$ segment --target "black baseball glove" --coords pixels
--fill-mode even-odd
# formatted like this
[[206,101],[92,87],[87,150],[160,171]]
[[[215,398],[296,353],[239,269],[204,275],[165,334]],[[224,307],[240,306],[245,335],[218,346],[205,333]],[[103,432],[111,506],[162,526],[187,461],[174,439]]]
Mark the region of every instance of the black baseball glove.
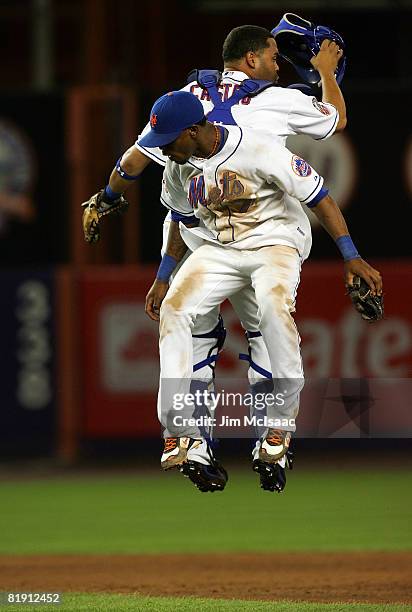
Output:
[[103,217],[113,214],[119,214],[125,212],[129,205],[126,199],[121,194],[118,199],[109,202],[104,200],[104,190],[102,189],[91,197],[88,201],[82,204],[83,212],[83,217],[82,222],[85,241],[89,243],[97,242],[100,238],[100,222]]
[[382,319],[384,314],[384,309],[383,296],[371,295],[371,290],[366,281],[358,276],[355,276],[352,284],[348,286],[348,292],[353,304],[355,308],[360,314],[363,319],[371,323]]

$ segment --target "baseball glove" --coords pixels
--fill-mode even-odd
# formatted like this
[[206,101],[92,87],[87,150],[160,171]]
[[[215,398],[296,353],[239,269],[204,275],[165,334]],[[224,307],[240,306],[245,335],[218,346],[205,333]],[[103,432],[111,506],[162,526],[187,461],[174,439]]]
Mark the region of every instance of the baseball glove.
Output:
[[353,280],[353,284],[348,286],[348,292],[353,304],[355,308],[360,314],[363,319],[371,323],[382,319],[384,314],[384,309],[383,296],[371,295],[371,290],[366,281],[358,276],[355,276]]
[[122,195],[117,199],[107,203],[103,198],[104,190],[102,189],[91,197],[88,201],[82,204],[83,214],[82,222],[85,241],[89,243],[97,242],[100,238],[100,222],[103,217],[113,214],[120,214],[126,211],[129,205],[127,201]]

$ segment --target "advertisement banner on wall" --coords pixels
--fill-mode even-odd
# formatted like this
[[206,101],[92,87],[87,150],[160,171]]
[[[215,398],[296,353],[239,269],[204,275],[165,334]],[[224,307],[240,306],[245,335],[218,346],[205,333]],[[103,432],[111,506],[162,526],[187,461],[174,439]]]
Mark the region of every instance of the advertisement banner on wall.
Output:
[[[412,436],[412,426],[408,406],[412,400],[412,387],[409,380],[412,372],[412,313],[407,302],[399,296],[399,287],[407,286],[412,278],[412,266],[407,264],[375,264],[382,272],[384,280],[386,317],[381,322],[371,325],[362,320],[351,304],[342,281],[343,269],[341,263],[305,263],[298,293],[295,319],[301,336],[306,383],[301,395],[298,433],[303,436]],[[81,282],[81,315],[87,338],[82,350],[86,375],[83,414],[84,434],[95,437],[128,436],[158,436],[160,431],[156,413],[156,399],[158,387],[158,331],[156,323],[148,319],[144,312],[144,298],[153,278],[153,269],[106,268],[83,274]],[[217,383],[246,380],[247,364],[238,356],[248,350],[242,327],[230,305],[226,302],[222,308],[227,338],[216,369]]]
[[2,294],[0,302],[0,324],[3,349],[0,353],[1,395],[0,421],[2,434],[0,442],[0,455],[16,455],[48,454],[53,448],[53,435],[55,428],[55,375],[54,286],[53,273],[49,271],[22,272],[16,271],[1,271]]
[[82,337],[84,341],[82,349],[83,371],[87,373],[84,381],[83,418],[83,431],[85,435],[102,437],[159,435],[159,427],[156,416],[156,394],[159,373],[158,356],[158,325],[148,319],[144,312],[144,301],[147,290],[153,281],[154,270],[125,266],[121,267],[96,267],[82,274],[80,282],[80,313],[83,329]]

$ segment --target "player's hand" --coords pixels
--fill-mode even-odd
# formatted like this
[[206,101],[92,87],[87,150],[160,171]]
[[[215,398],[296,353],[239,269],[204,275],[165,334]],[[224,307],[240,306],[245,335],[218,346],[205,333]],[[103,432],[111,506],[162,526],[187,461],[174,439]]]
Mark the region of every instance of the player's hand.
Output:
[[155,279],[154,283],[147,294],[145,304],[145,312],[151,319],[155,321],[159,321],[160,319],[159,312],[160,314],[160,308],[164,298],[166,295],[169,288],[169,283]]
[[319,53],[310,60],[312,65],[319,73],[322,76],[335,73],[338,63],[343,54],[343,50],[333,41],[326,39],[321,44]]
[[371,295],[382,295],[382,278],[380,273],[361,258],[355,258],[357,259],[352,259],[344,263],[345,272],[344,277],[346,286],[352,286],[354,277],[358,276],[366,281],[371,290]]

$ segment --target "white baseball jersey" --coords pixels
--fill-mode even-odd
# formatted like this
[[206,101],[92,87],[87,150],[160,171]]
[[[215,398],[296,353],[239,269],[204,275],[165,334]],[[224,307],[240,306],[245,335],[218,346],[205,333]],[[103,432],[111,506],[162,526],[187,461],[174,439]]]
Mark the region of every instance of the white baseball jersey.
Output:
[[[318,102],[316,98],[304,94],[298,90],[274,86],[266,89],[253,98],[246,97],[232,107],[232,115],[238,125],[252,128],[263,129],[279,140],[284,144],[288,135],[305,134],[317,140],[326,139],[334,133],[339,117],[337,109],[329,103]],[[224,71],[219,89],[222,94],[224,100],[228,99],[238,88],[245,79],[249,78],[245,73],[238,71]],[[193,82],[181,89],[192,92],[201,102],[207,115],[213,108],[213,104],[210,100],[206,91],[201,88],[197,83]],[[167,158],[164,157],[159,149],[146,148],[139,145],[139,139],[134,143],[141,152],[161,165],[165,165]],[[151,129],[148,123],[139,138],[147,133]]]
[[183,166],[168,160],[164,172],[162,191],[162,202],[169,208],[183,215],[195,215],[202,220],[202,227],[188,228],[181,224],[182,236],[192,251],[206,241],[238,249],[251,249],[278,244],[296,248],[303,260],[308,256],[311,245],[310,223],[302,207],[303,203],[309,204],[321,191],[324,179],[303,159],[293,154],[265,131],[234,126],[227,126],[228,136],[223,148],[210,159],[200,160],[193,157]]

